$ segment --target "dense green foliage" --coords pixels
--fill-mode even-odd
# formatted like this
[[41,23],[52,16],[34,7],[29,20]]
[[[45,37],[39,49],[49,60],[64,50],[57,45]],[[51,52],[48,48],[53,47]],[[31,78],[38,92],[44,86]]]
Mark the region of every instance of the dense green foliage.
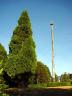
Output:
[[5,84],[0,84],[0,89],[4,89],[9,88],[9,86]]
[[0,62],[2,62],[6,57],[7,59],[7,53],[5,49],[0,42]]
[[72,81],[72,74],[69,74],[69,79],[71,79]]
[[61,82],[68,82],[69,80],[69,74],[65,73],[61,75]]
[[[34,74],[36,70],[37,62],[35,48],[35,44],[32,37],[32,32],[30,20],[28,15],[27,11],[24,11],[19,18],[18,23],[14,31],[13,30],[13,34],[9,45],[9,53],[7,57],[7,54],[3,46],[0,43],[0,64],[2,63],[3,71],[2,69],[3,73],[3,75],[2,73],[5,83],[9,85],[10,87],[18,85],[17,86],[27,85],[25,86],[27,86],[29,79],[30,78],[32,74]],[[3,60],[5,62],[2,62]]]
[[35,72],[36,64],[37,64],[36,61],[35,45],[35,44],[32,37],[32,32],[30,20],[27,12],[28,11],[24,11],[24,13],[23,11],[18,21],[18,24],[13,33],[9,46],[9,54],[8,59],[6,64],[5,69],[9,76],[16,76],[14,75],[22,73],[27,72],[33,72],[31,73]]
[[0,93],[0,96],[11,96],[9,95],[4,93]]
[[1,83],[3,80],[2,73],[4,69],[3,70],[4,67],[5,62],[6,64],[7,57],[7,53],[5,49],[1,43],[0,45],[0,79]]
[[37,83],[45,83],[50,82],[51,76],[50,72],[48,67],[41,62],[40,61],[38,62],[37,63],[36,76],[37,76],[36,81],[37,79]]
[[55,82],[58,82],[58,77],[56,73],[55,76]]
[[[13,37],[12,35],[11,41],[9,45],[9,53],[12,53],[17,54],[21,49],[23,45],[27,40],[30,36],[31,38],[32,39],[31,35],[32,37],[32,32],[30,20],[28,15],[27,11],[26,11],[22,12],[22,13],[18,21],[18,25],[17,26],[13,32]],[[35,46],[35,45],[33,41],[33,40],[30,42],[34,44],[32,46],[36,47]]]

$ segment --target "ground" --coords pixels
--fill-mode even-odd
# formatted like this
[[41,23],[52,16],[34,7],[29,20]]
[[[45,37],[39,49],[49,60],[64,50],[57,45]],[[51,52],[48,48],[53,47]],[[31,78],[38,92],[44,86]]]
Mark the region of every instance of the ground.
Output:
[[[14,96],[72,96],[72,86],[61,86],[61,87],[35,88],[35,89],[33,89],[31,88],[29,89],[28,87],[27,89],[9,88],[9,89],[6,89],[2,91],[9,94],[12,94],[12,96],[14,95]],[[10,96],[11,96],[11,95]]]

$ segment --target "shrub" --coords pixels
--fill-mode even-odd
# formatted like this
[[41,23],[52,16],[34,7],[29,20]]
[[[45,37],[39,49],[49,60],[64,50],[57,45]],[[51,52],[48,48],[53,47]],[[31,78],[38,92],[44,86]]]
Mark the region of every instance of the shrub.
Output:
[[0,93],[0,96],[9,96],[9,95],[4,93]]
[[5,84],[0,84],[0,89],[4,89],[9,88],[9,86]]

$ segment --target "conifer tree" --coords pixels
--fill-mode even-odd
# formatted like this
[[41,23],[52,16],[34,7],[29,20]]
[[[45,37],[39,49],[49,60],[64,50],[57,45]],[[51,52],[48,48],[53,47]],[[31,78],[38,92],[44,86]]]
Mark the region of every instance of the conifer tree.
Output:
[[0,62],[6,58],[7,58],[7,53],[5,49],[1,43],[0,44]]
[[27,11],[23,11],[25,12],[22,12],[21,16],[19,17],[18,24],[14,31],[13,30],[13,34],[9,45],[9,54],[6,66],[5,67],[6,70],[8,75],[11,76],[16,76],[14,75],[19,74],[27,72],[31,72],[31,73],[35,72],[36,64],[37,64],[36,60],[35,45],[35,44],[32,37],[32,30],[30,21]]
[[[9,52],[12,53],[17,54],[20,50],[22,48],[22,44],[26,41],[27,38],[31,37],[32,39],[32,32],[30,20],[28,15],[27,11],[23,11],[25,12],[22,12],[21,16],[19,17],[18,24],[14,31],[13,32],[13,33],[10,44],[9,45]],[[32,41],[34,44],[33,40]]]

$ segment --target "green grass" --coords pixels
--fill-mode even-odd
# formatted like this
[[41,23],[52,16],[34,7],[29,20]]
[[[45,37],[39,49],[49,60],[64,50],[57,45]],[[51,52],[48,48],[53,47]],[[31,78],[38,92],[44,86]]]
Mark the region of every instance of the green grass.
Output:
[[51,87],[64,86],[72,86],[71,82],[49,82],[47,83],[43,83],[35,84],[31,84],[27,87],[32,88],[40,88]]
[[47,84],[45,83],[41,83],[37,84],[31,84],[27,87],[32,88],[43,88],[47,87]]
[[47,87],[51,87],[64,86],[72,86],[71,83],[72,82],[49,82],[47,85]]

